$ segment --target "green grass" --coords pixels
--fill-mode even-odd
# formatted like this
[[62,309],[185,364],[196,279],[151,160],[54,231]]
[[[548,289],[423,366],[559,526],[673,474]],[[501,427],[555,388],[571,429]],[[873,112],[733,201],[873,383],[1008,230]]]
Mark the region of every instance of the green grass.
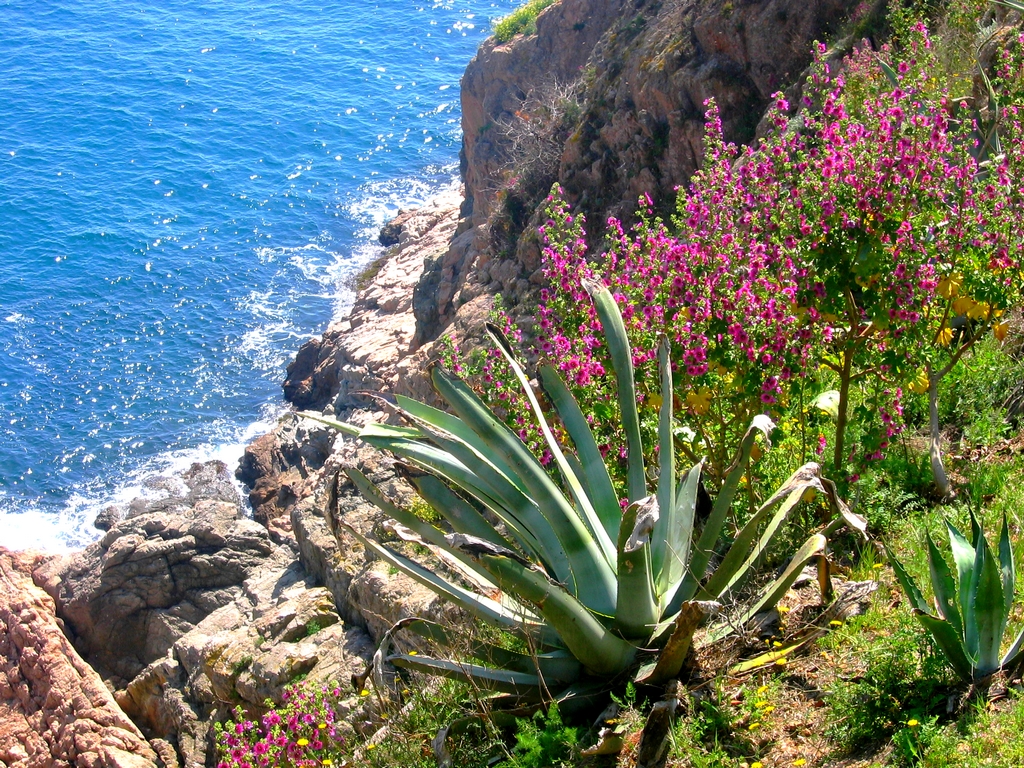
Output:
[[507,43],[517,34],[533,34],[536,30],[536,20],[541,11],[553,4],[556,0],[531,0],[495,22],[493,28],[494,37],[501,43]]

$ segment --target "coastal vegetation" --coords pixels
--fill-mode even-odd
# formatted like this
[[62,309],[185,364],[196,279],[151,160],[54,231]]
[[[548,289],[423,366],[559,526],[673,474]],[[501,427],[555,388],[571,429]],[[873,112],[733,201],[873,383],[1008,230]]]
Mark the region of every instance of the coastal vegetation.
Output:
[[555,0],[529,0],[511,13],[495,21],[493,25],[493,34],[496,40],[502,43],[508,43],[516,34],[532,34],[536,29],[536,20],[541,11],[552,5]]
[[[547,201],[542,289],[534,328],[520,329],[498,312],[488,350],[449,350],[429,377],[446,410],[398,397],[403,426],[357,426],[312,416],[401,459],[422,502],[402,509],[355,468],[347,471],[356,488],[402,526],[391,546],[351,531],[373,555],[441,594],[473,619],[466,621],[403,620],[387,633],[358,687],[374,716],[358,730],[341,728],[336,690],[296,685],[285,705],[257,715],[240,711],[219,733],[223,765],[669,765],[673,766],[1014,765],[1024,759],[1020,664],[1024,636],[1015,566],[1023,550],[1024,440],[1011,398],[1024,370],[1024,119],[1024,33],[1005,35],[986,70],[962,53],[965,39],[985,41],[981,7],[928,8],[894,9],[890,43],[879,51],[861,45],[841,60],[823,45],[796,104],[777,94],[753,148],[726,143],[716,106],[708,103],[703,168],[679,194],[668,221],[656,217],[661,202],[642,198],[634,226],[610,219],[602,246],[555,187]],[[951,561],[930,537],[940,525],[949,533]],[[404,634],[434,651],[394,650]],[[1000,525],[994,551],[983,533]]]

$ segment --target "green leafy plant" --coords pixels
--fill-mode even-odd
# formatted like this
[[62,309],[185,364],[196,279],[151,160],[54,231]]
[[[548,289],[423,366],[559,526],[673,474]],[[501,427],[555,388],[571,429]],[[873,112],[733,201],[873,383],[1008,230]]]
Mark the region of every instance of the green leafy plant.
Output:
[[557,702],[552,702],[546,714],[538,711],[531,718],[517,719],[516,744],[509,759],[499,764],[499,768],[551,768],[555,766],[568,765],[567,760],[571,757],[578,740],[578,728],[565,725],[559,712]]
[[1017,665],[1024,657],[1024,630],[1020,633],[1005,655],[1000,656],[1002,641],[1014,600],[1015,568],[1007,521],[1004,515],[997,556],[993,554],[978,521],[971,513],[972,541],[947,520],[946,525],[956,572],[956,578],[930,535],[926,533],[930,576],[934,595],[935,612],[931,610],[916,583],[892,552],[887,550],[890,561],[919,621],[930,633],[952,668],[963,681],[984,686],[997,671]]
[[[484,689],[540,699],[542,692],[557,693],[589,676],[597,688],[634,667],[647,649],[661,649],[637,674],[637,679],[652,683],[670,679],[681,671],[697,626],[725,600],[734,600],[795,508],[806,498],[821,495],[833,514],[829,523],[806,540],[778,576],[707,632],[707,643],[722,638],[780,599],[808,562],[817,561],[823,593],[830,590],[826,557],[827,535],[845,523],[863,533],[866,521],[850,512],[814,462],[801,467],[737,530],[728,528],[731,507],[759,432],[769,435],[773,425],[766,416],[755,417],[701,527],[696,516],[702,463],[678,474],[674,447],[672,377],[667,342],[660,345],[660,407],[655,491],[650,494],[640,429],[631,352],[617,302],[605,285],[587,281],[613,362],[626,445],[627,497],[621,504],[586,418],[553,365],[541,363],[537,376],[559,420],[554,428],[505,337],[494,327],[488,328],[527,397],[563,486],[558,484],[543,464],[465,383],[435,363],[430,370],[431,383],[453,414],[399,396],[396,406],[411,426],[370,425],[364,428],[309,415],[401,458],[415,473],[408,477],[419,494],[454,529],[451,535],[393,503],[356,468],[345,470],[360,492],[404,527],[402,538],[428,546],[458,577],[441,575],[348,527],[367,550],[482,620],[524,638],[535,653],[518,652],[480,641],[469,652],[479,663],[457,662],[414,654],[390,654],[390,631],[375,657],[400,667],[466,680]],[[448,641],[447,632],[428,621],[400,623],[435,640]]]
[[536,20],[541,11],[553,4],[555,0],[531,0],[509,14],[494,22],[493,27],[494,37],[501,43],[507,43],[518,33],[531,34],[536,30]]

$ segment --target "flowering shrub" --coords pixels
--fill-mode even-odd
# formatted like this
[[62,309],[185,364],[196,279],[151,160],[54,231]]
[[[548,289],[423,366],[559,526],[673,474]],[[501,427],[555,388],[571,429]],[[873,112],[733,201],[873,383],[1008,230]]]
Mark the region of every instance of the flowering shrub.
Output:
[[[724,143],[716,108],[709,108],[703,168],[679,196],[673,231],[649,216],[650,201],[642,200],[638,225],[627,235],[617,221],[610,220],[607,250],[599,264],[589,256],[582,224],[555,194],[550,200],[544,266],[550,285],[542,294],[538,321],[541,352],[555,360],[583,398],[590,397],[597,420],[610,408],[602,379],[608,366],[595,315],[582,297],[581,279],[595,276],[614,289],[628,327],[641,392],[654,376],[657,340],[663,333],[672,341],[692,447],[710,453],[710,466],[721,470],[732,457],[741,426],[753,410],[783,407],[821,367],[832,371],[840,383],[833,465],[841,471],[850,459],[878,460],[903,425],[901,399],[905,387],[920,387],[921,374],[939,379],[977,339],[994,327],[999,334],[1001,313],[1021,300],[1024,153],[1018,103],[1000,108],[1001,155],[986,160],[975,121],[959,112],[933,76],[928,32],[918,25],[905,62],[883,67],[868,49],[853,54],[839,74],[828,71],[821,46],[800,119],[788,120],[789,105],[779,94],[767,119],[773,130],[754,151]],[[852,414],[863,431],[856,455],[845,442],[846,426]],[[1008,76],[1016,72],[1012,52],[1000,71]]]
[[235,720],[219,727],[218,746],[221,759],[217,768],[258,768],[264,766],[331,766],[340,761],[341,749],[344,741],[339,731],[341,713],[338,705],[342,696],[342,690],[324,685],[319,687],[298,685],[285,691],[285,701],[282,707],[271,710],[258,720],[251,720],[240,706],[235,712]]

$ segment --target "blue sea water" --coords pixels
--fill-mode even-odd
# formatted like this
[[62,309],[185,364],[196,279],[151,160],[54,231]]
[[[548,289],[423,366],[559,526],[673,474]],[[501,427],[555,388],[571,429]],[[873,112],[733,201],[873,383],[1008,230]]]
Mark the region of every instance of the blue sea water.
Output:
[[0,425],[0,546],[78,547],[98,536],[91,519],[104,504],[132,497],[145,475],[216,455],[234,462],[243,443],[267,427],[283,406],[280,390],[284,367],[299,345],[347,307],[346,277],[378,252],[376,230],[397,210],[423,201],[455,181],[459,132],[459,77],[495,18],[514,8],[514,0],[249,1],[235,0],[0,0]]

